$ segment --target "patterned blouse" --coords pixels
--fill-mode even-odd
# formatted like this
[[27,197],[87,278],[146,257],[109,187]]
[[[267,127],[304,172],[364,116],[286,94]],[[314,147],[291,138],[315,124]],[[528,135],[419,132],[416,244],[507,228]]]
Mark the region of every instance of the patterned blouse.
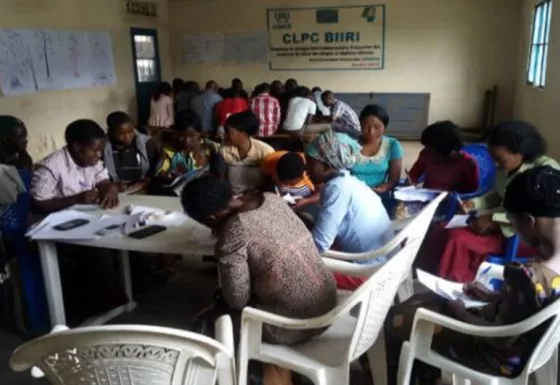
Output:
[[[373,156],[366,156],[360,153],[357,154],[355,166],[351,169],[351,173],[371,187],[376,187],[386,182],[388,177],[390,162],[396,159],[402,159],[403,155],[403,149],[399,141],[395,138],[384,136],[378,153]],[[361,146],[357,141],[354,145],[358,150],[361,150]]]
[[[321,259],[310,234],[303,223],[282,199],[272,194],[266,193],[261,206],[257,209],[241,213],[231,218],[219,235],[216,252],[224,299],[232,309],[240,310],[249,305],[277,314],[294,318],[304,318],[315,317],[326,313],[336,306],[337,299],[335,282],[332,274]],[[268,342],[279,344],[293,344],[306,341],[323,330],[287,330],[265,325],[263,329],[263,339]]]
[[[170,148],[163,148],[161,158],[156,162],[155,167],[154,176],[159,177],[174,178],[194,170],[199,169],[207,165],[196,161],[197,160],[192,152],[186,154],[181,151],[176,151]],[[201,147],[202,151],[201,155],[206,158],[209,163],[212,156],[218,153],[219,145],[212,141],[202,138],[201,139]]]

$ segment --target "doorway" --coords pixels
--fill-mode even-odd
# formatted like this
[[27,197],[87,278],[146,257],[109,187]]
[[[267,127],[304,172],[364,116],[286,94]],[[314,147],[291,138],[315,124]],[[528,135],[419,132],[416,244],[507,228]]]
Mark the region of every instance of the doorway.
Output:
[[137,117],[139,126],[147,123],[150,113],[150,102],[151,98],[161,81],[161,69],[159,56],[158,39],[157,30],[151,29],[131,28],[131,38],[135,79],[135,84],[138,116]]

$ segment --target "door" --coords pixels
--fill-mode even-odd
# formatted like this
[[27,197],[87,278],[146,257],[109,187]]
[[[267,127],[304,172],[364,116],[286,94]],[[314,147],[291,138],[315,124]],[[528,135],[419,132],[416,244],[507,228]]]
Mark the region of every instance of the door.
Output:
[[138,115],[137,117],[139,125],[145,125],[149,119],[150,111],[150,101],[161,80],[161,69],[159,56],[157,30],[153,29],[149,29],[131,28],[131,36],[135,82]]

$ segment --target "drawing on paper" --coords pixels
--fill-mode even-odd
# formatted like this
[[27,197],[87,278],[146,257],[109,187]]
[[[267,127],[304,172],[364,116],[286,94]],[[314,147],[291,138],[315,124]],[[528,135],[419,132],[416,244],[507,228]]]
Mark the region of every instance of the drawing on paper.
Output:
[[14,30],[0,30],[0,83],[5,95],[33,92],[38,89],[38,83],[31,53],[28,36],[24,31]]
[[81,49],[80,44],[75,34],[70,34],[68,40],[68,51],[72,66],[73,74],[74,78],[79,78],[80,74],[78,62],[81,55]]
[[83,87],[103,86],[115,83],[116,79],[113,58],[111,37],[109,33],[101,32],[37,30],[15,29],[0,29],[0,86],[4,95],[13,95],[34,92],[41,90],[64,89]]

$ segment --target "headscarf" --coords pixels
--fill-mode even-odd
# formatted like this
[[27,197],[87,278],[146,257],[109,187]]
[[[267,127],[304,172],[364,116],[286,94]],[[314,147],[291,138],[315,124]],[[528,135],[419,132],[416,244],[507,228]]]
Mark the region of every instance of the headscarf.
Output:
[[338,170],[352,168],[356,161],[355,149],[349,144],[345,134],[331,132],[320,133],[306,148],[306,154],[315,159],[330,166],[330,167]]

